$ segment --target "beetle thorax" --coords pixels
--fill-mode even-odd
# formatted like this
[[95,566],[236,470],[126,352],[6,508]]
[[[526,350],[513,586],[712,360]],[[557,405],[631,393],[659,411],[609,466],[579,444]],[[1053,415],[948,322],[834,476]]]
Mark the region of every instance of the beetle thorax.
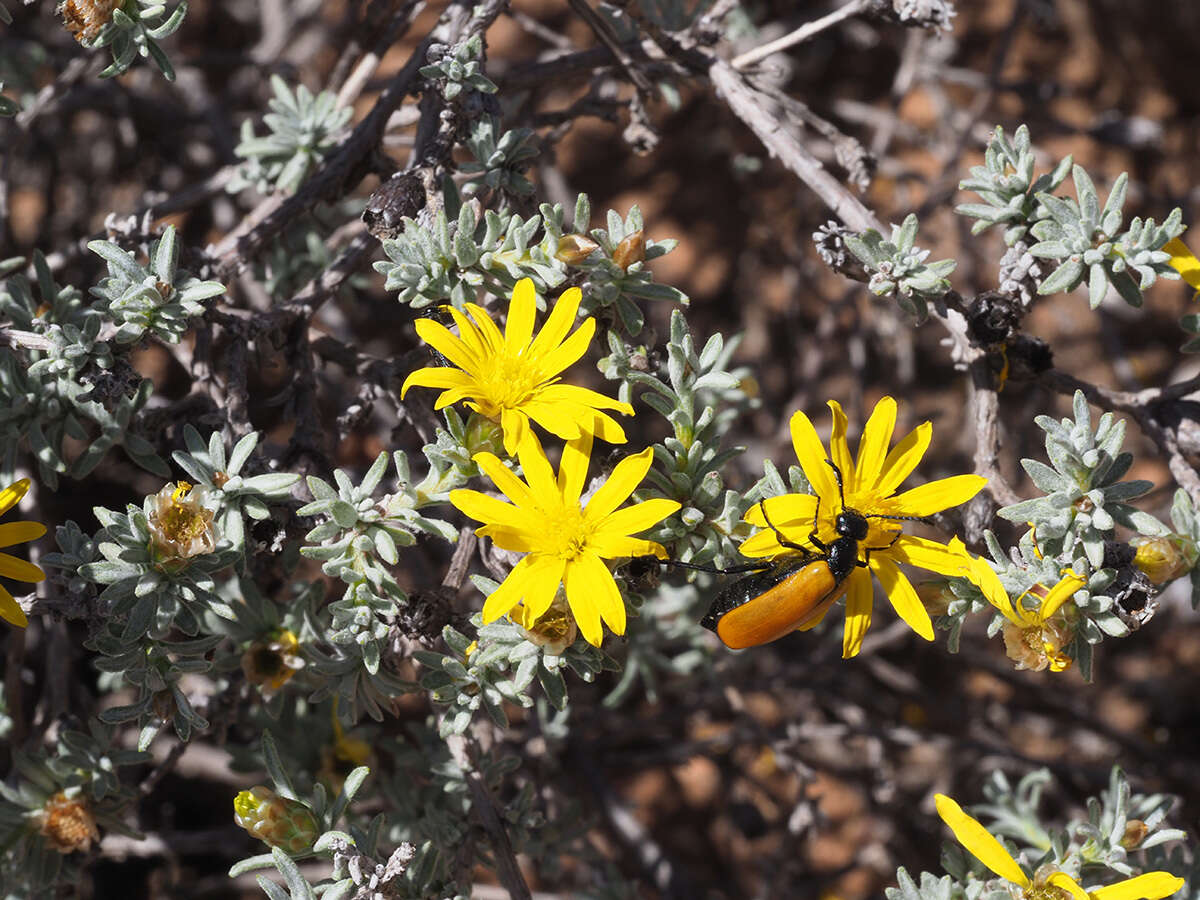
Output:
[[835,523],[836,531],[841,537],[850,538],[856,541],[862,541],[866,539],[869,529],[869,524],[867,518],[855,509],[845,508],[838,515]]

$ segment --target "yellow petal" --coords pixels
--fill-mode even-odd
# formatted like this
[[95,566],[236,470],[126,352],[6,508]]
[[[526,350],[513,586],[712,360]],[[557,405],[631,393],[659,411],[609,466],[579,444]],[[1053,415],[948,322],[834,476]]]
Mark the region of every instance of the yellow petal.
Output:
[[449,313],[459,330],[459,338],[462,342],[476,357],[481,360],[494,354],[499,348],[491,347],[484,339],[478,329],[468,317],[451,305],[445,305],[440,308]]
[[898,562],[911,565],[950,577],[956,577],[966,575],[964,568],[970,564],[970,558],[960,540],[957,544],[957,550],[953,541],[949,546],[935,541],[911,535],[905,534],[900,536],[887,552],[888,556]]
[[964,503],[976,495],[988,483],[986,478],[971,473],[932,481],[909,490],[895,497],[889,504],[889,508],[893,508],[897,515],[924,517]]
[[1061,579],[1046,595],[1041,604],[1038,616],[1041,622],[1047,620],[1086,583],[1085,579],[1072,572]]
[[588,540],[588,550],[603,559],[617,559],[625,557],[655,556],[661,559],[667,559],[667,554],[661,544],[649,540],[611,533],[598,533],[590,536]]
[[488,624],[507,614],[521,599],[525,590],[527,576],[533,564],[534,556],[528,555],[521,559],[495,591],[486,598],[482,612],[484,624]]
[[1067,892],[1075,900],[1090,900],[1089,894],[1070,876],[1063,872],[1054,872],[1046,880],[1046,884],[1060,889]]
[[876,555],[870,559],[870,568],[878,579],[890,602],[897,613],[912,630],[927,641],[934,641],[933,626],[928,612],[908,578],[890,559]]
[[[577,621],[581,618],[577,609],[584,607],[594,608],[613,633],[623,635],[626,627],[626,611],[624,602],[610,571],[597,555],[585,552],[566,565],[565,582],[568,600]],[[596,647],[600,645],[588,638]]]
[[46,526],[40,523],[29,521],[18,521],[0,524],[0,547],[7,547],[35,540],[43,536],[46,532]]
[[1032,882],[1009,853],[979,822],[964,812],[954,800],[943,794],[936,794],[935,801],[938,814],[949,827],[958,841],[973,855],[999,877],[1023,887],[1028,887]]
[[505,454],[511,459],[517,458],[519,449],[531,435],[528,417],[525,412],[508,408],[501,410],[501,424]]
[[890,450],[883,464],[881,475],[876,485],[876,489],[881,496],[890,496],[912,472],[926,453],[931,442],[932,426],[928,421],[918,426]]
[[457,489],[450,492],[449,499],[452,505],[469,517],[486,524],[497,524],[513,529],[529,532],[535,534],[543,527],[542,520],[527,508],[519,507],[478,491],[466,489]]
[[480,537],[488,537],[501,549],[521,553],[529,553],[540,552],[543,548],[542,542],[544,538],[544,522],[541,522],[538,530],[532,533],[526,529],[500,524],[488,524],[476,529],[475,534]]
[[1094,900],[1157,900],[1171,896],[1183,888],[1185,880],[1165,871],[1154,871],[1105,887],[1097,888],[1089,893]]
[[31,563],[5,553],[0,553],[0,576],[6,577],[23,582],[36,583],[45,579],[46,575],[39,567]]
[[462,370],[444,366],[442,367],[427,367],[416,370],[409,374],[402,387],[401,398],[403,398],[410,387],[416,386],[445,389],[449,388],[468,389],[476,387],[476,382],[472,377]]
[[[1006,619],[1019,626],[1024,626],[1025,622],[1018,612],[995,570],[982,557],[970,558],[969,566],[962,574],[980,589],[987,601],[1004,615]],[[951,549],[957,541],[961,547],[961,542],[956,538],[951,541]]]
[[537,399],[542,402],[555,403],[567,403],[593,409],[609,409],[618,411],[626,415],[633,415],[634,411],[632,405],[611,398],[594,390],[567,384],[553,384],[540,389],[537,393]]
[[789,551],[780,544],[776,535],[769,528],[758,532],[742,542],[738,551],[744,556],[751,558],[773,557]]
[[846,605],[843,644],[843,658],[848,659],[857,656],[871,623],[874,586],[870,576],[866,570],[856,568],[848,577],[849,581],[846,594]]
[[584,423],[589,423],[593,412],[571,405],[545,403],[533,400],[522,404],[520,412],[524,416],[531,419],[547,431],[565,441],[577,439],[583,432],[589,430],[582,427]]
[[490,478],[497,488],[518,506],[523,507],[537,507],[536,498],[527,484],[508,468],[493,454],[484,452],[473,455],[473,460],[484,473]]
[[756,503],[745,514],[744,521],[759,528],[767,528],[767,522],[763,512],[763,504],[766,508],[766,515],[775,526],[788,532],[796,529],[807,528],[804,537],[812,530],[814,517],[816,513],[817,497],[810,494],[794,494],[790,493],[767,498],[761,503]]
[[518,448],[518,456],[525,479],[537,501],[538,507],[552,509],[560,506],[560,494],[556,477],[541,445],[531,431],[525,440]]
[[830,441],[830,457],[842,472],[846,491],[852,492],[857,484],[855,465],[847,443],[848,420],[838,401],[830,400],[826,402],[832,412],[832,431]]
[[654,498],[616,511],[610,514],[596,526],[596,533],[626,536],[637,534],[655,525],[680,509],[682,505],[676,501],[663,498]]
[[643,481],[652,463],[653,448],[646,448],[643,452],[623,458],[615,467],[605,483],[593,494],[585,509],[585,519],[590,523],[600,523],[621,505]]
[[626,443],[627,439],[625,432],[618,422],[606,413],[594,412],[589,423],[581,425],[581,429],[589,432],[599,439],[611,444],[621,444]]
[[580,359],[589,347],[595,332],[596,322],[594,318],[589,317],[582,322],[578,329],[556,347],[548,350],[537,357],[537,364],[544,378],[550,378],[558,374]]
[[568,442],[564,449],[560,460],[557,483],[564,505],[578,507],[582,491],[586,483],[593,443],[592,434],[584,432],[577,438]]
[[511,353],[520,354],[526,350],[531,341],[536,313],[536,293],[532,280],[524,277],[515,285],[510,302],[505,329],[505,341]]
[[876,487],[883,473],[883,467],[896,422],[897,406],[896,402],[891,396],[884,396],[876,405],[864,428],[859,444],[857,463],[858,486],[860,490],[870,490]]
[[826,461],[828,456],[811,422],[805,413],[798,411],[791,417],[790,426],[794,450],[800,465],[815,494],[821,498],[829,514],[835,513],[839,507],[838,492],[832,470]]
[[430,318],[418,318],[415,325],[418,336],[426,343],[433,347],[456,366],[468,372],[478,372],[480,364],[478,355],[443,325]]
[[528,354],[531,359],[539,359],[560,345],[574,323],[582,297],[581,290],[576,286],[563,292],[555,304],[544,326],[532,343]]
[[0,515],[7,513],[14,505],[18,503],[28,490],[30,486],[29,479],[24,478],[17,481],[0,491]]
[[474,323],[483,346],[489,351],[487,355],[496,355],[502,353],[505,347],[505,343],[502,334],[492,318],[485,309],[475,303],[465,303],[464,308]]
[[26,627],[28,623],[26,615],[9,592],[2,586],[0,586],[0,619],[18,627]]
[[566,561],[558,556],[535,556],[526,579],[524,594],[524,603],[528,607],[530,616],[535,621],[549,609],[563,582]]
[[1172,255],[1169,264],[1179,272],[1185,282],[1195,290],[1200,291],[1200,262],[1180,238],[1174,238],[1163,246],[1163,250]]

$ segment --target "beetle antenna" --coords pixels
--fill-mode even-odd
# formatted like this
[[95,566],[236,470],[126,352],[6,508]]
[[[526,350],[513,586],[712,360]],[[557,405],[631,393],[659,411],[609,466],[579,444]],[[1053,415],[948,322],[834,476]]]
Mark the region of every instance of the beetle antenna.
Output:
[[863,518],[877,518],[893,520],[925,521],[926,517],[921,516],[901,515],[873,514],[864,514]]
[[766,562],[751,563],[723,568],[685,562],[678,560],[662,559],[648,555],[634,558],[633,562],[640,562],[646,564],[656,564],[660,566],[671,568],[680,568],[720,575],[729,575],[755,571],[764,571],[771,567],[772,563]]
[[833,470],[839,493],[839,499],[843,510],[847,509],[844,496],[843,476],[841,470],[831,459],[827,458],[825,461]]

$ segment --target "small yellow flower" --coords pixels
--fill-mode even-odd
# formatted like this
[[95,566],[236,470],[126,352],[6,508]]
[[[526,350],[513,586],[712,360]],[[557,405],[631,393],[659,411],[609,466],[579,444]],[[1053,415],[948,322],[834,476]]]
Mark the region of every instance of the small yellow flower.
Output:
[[[979,588],[989,602],[1007,618],[1003,632],[1007,655],[1017,663],[1016,669],[1066,671],[1074,661],[1061,650],[1073,638],[1073,631],[1061,617],[1054,619],[1065,602],[1087,582],[1069,569],[1054,586],[1048,590],[1038,584],[1013,601],[993,568],[981,557],[970,558],[962,573]],[[1022,601],[1027,595],[1042,596],[1037,610],[1027,609]],[[955,539],[950,546],[965,550],[964,546]]]
[[248,681],[252,684],[260,686],[262,695],[268,699],[284,686],[305,663],[300,654],[300,646],[297,636],[288,629],[279,629],[273,634],[252,643],[242,656],[241,664]]
[[[0,549],[38,539],[46,533],[45,525],[30,521],[17,521],[0,524]],[[45,574],[39,566],[0,551],[0,576],[28,583],[36,583],[45,579]],[[20,627],[27,626],[27,617],[8,590],[0,584],[0,617],[11,624]],[[21,479],[0,491],[0,517],[6,513],[17,504],[29,489],[30,483],[28,479]]]
[[1183,241],[1178,238],[1174,238],[1164,245],[1163,250],[1171,255],[1169,264],[1180,273],[1183,280],[1196,291],[1200,293],[1200,262]]
[[322,752],[322,761],[318,773],[319,779],[335,794],[339,792],[344,784],[345,778],[355,769],[368,763],[372,753],[371,745],[367,741],[346,735],[336,714],[336,697],[332,713],[334,744],[325,747]]
[[1164,871],[1151,872],[1107,886],[1087,891],[1072,877],[1064,872],[1051,869],[1039,872],[1031,879],[998,840],[948,796],[937,793],[934,799],[938,813],[964,848],[998,876],[1019,888],[1022,900],[1159,900],[1175,894],[1184,884],[1184,880]]
[[[791,421],[793,445],[802,469],[816,494],[787,494],[765,499],[766,514],[787,540],[807,546],[819,500],[818,538],[827,543],[837,538],[835,520],[843,508],[831,460],[842,473],[845,506],[868,516],[925,517],[968,501],[986,484],[986,479],[973,473],[940,479],[895,495],[897,488],[913,471],[929,447],[932,428],[925,421],[889,451],[898,409],[893,398],[884,396],[876,406],[863,431],[856,458],[851,456],[846,437],[848,420],[837,402],[829,401],[834,424],[827,454],[810,419],[802,412],[795,413]],[[901,523],[885,518],[869,518],[870,530],[859,551],[870,548],[868,568],[857,568],[848,576],[843,658],[856,656],[872,620],[873,575],[879,580],[898,615],[922,638],[934,640],[932,621],[914,586],[896,564],[903,563],[948,576],[961,575],[964,553],[942,543],[900,533]],[[767,524],[761,503],[754,505],[744,519],[761,530],[741,544],[741,553],[749,558],[772,557],[790,552]]]
[[51,848],[61,854],[90,850],[92,843],[99,840],[99,833],[96,822],[81,788],[75,787],[54,794],[48,798],[41,809],[35,813],[33,820],[38,830]]
[[537,621],[549,610],[561,586],[580,630],[587,642],[599,647],[602,637],[602,619],[615,634],[624,634],[626,619],[624,602],[605,560],[653,554],[665,559],[665,548],[654,542],[633,537],[680,509],[679,502],[655,498],[618,510],[643,480],[652,462],[652,448],[621,460],[584,507],[579,500],[587,479],[593,436],[585,432],[564,447],[557,478],[537,438],[532,436],[517,449],[525,480],[519,478],[491,453],[477,454],[473,459],[512,503],[472,490],[451,491],[450,502],[465,514],[485,524],[475,534],[490,537],[499,548],[526,554],[485,602],[482,621],[487,624],[510,612],[520,602],[524,602],[523,621]]
[[195,488],[185,480],[176,484],[168,483],[154,496],[148,522],[151,538],[151,549],[157,565],[166,571],[179,571],[187,567],[187,561],[193,557],[214,552],[217,540],[214,524],[214,511],[206,506],[207,496],[204,488]]
[[455,367],[426,367],[409,374],[402,388],[402,397],[412,385],[444,389],[435,404],[436,410],[460,401],[483,416],[502,425],[505,452],[512,458],[530,430],[530,420],[564,440],[572,440],[586,432],[613,444],[627,441],[622,427],[604,409],[632,415],[632,406],[582,387],[560,383],[560,374],[585,354],[597,325],[591,316],[568,336],[583,296],[578,288],[570,288],[560,296],[536,339],[533,334],[537,300],[532,280],[523,278],[514,288],[503,335],[485,310],[474,304],[466,303],[466,314],[446,306],[458,327],[458,336],[439,323],[425,317],[416,322],[417,335],[445,356]]

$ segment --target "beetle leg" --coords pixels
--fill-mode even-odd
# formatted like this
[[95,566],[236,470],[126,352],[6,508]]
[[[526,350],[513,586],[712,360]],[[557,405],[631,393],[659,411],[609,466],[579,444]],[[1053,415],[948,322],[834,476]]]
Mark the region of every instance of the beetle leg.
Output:
[[856,561],[856,564],[861,567],[866,567],[869,562],[870,552],[875,551],[880,551],[889,549],[903,536],[903,532],[898,532],[888,544],[880,547],[871,547],[863,548],[864,556],[864,561]]
[[[803,552],[809,552],[807,548],[797,543],[788,540],[776,526],[771,521],[766,511],[765,498],[758,501],[763,514],[764,519],[769,527],[773,530],[781,546]],[[824,551],[824,545],[817,541],[815,545]]]

